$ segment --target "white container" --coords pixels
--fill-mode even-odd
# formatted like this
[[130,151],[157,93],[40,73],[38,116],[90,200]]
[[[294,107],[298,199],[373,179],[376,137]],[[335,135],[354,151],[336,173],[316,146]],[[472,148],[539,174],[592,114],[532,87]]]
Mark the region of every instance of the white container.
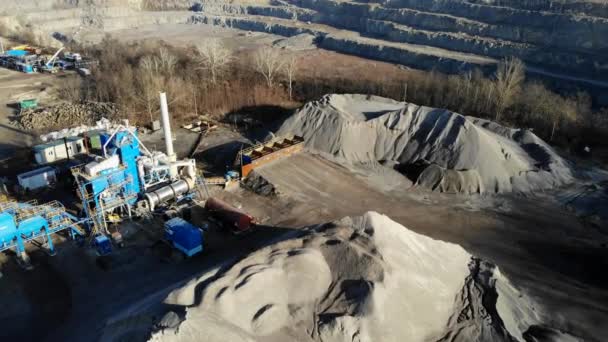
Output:
[[67,143],[69,155],[71,157],[85,153],[86,153],[86,149],[84,143],[84,138],[80,137],[69,137],[71,138],[67,138]]
[[24,189],[29,190],[33,190],[43,188],[48,186],[53,183],[57,181],[55,169],[49,166],[45,167],[23,173],[17,176],[19,185]]
[[92,162],[85,165],[85,173],[90,176],[96,176],[102,171],[109,169],[116,168],[120,165],[120,159],[118,155],[114,155],[105,159],[97,161]]
[[59,141],[56,141],[54,146],[55,158],[56,161],[67,159],[68,155],[67,153],[66,144],[61,140],[57,140]]
[[55,140],[45,144],[34,146],[35,158],[36,161],[39,165],[43,165],[66,159],[70,157],[76,156],[87,152],[84,143],[84,138],[80,137],[71,137],[64,139]]
[[50,145],[46,144],[48,145],[40,145],[35,148],[35,158],[36,162],[40,165],[44,165],[55,161],[55,151],[54,146]]

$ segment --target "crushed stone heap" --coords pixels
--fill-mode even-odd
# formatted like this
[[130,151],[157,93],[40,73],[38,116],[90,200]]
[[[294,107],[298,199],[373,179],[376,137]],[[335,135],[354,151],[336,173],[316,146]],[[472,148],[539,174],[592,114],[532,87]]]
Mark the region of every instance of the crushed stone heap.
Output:
[[185,308],[185,317],[172,310],[160,319],[151,341],[317,341],[321,342],[338,341],[400,341],[523,341],[523,336],[531,325],[539,324],[539,311],[525,295],[512,286],[494,265],[473,257],[460,246],[432,239],[415,233],[382,215],[371,212],[361,217],[345,219],[296,232],[279,242],[254,252],[232,266],[203,275],[170,294],[165,303]]
[[572,181],[572,172],[567,162],[563,159],[544,141],[528,130],[508,128],[490,121],[466,116],[443,109],[436,109],[374,96],[356,95],[326,95],[321,100],[308,103],[283,123],[277,134],[296,134],[304,137],[308,147],[342,158],[351,163],[374,163],[379,162],[393,166],[407,175],[418,185],[442,192],[476,193],[525,192],[555,187]]

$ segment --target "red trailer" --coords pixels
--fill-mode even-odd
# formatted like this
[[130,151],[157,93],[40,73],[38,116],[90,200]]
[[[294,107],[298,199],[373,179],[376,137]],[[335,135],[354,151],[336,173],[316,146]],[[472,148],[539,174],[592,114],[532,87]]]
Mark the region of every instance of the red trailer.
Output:
[[252,228],[256,223],[254,217],[237,208],[236,208],[225,202],[216,198],[209,198],[205,204],[205,209],[212,215],[235,233],[242,233]]

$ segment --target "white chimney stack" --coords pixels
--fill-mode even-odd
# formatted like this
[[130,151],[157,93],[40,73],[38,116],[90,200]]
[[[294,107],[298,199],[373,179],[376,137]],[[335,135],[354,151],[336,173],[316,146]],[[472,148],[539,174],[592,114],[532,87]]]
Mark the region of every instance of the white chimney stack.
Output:
[[173,146],[173,139],[171,130],[169,114],[166,93],[162,92],[160,94],[161,116],[165,142],[166,146],[166,152],[168,156],[171,161],[175,161],[176,159]]

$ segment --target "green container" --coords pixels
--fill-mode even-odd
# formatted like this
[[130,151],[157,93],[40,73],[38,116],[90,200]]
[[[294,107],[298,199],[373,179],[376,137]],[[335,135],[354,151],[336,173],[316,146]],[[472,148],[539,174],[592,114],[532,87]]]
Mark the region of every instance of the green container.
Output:
[[24,109],[37,108],[38,104],[36,99],[26,99],[28,100],[23,100],[19,102],[20,109]]
[[89,142],[90,144],[90,148],[95,149],[100,149],[102,148],[101,143],[101,141],[99,133],[94,133],[90,135],[88,135]]

